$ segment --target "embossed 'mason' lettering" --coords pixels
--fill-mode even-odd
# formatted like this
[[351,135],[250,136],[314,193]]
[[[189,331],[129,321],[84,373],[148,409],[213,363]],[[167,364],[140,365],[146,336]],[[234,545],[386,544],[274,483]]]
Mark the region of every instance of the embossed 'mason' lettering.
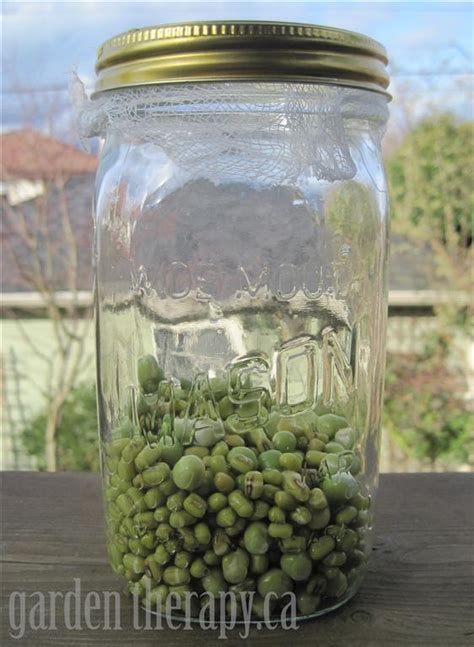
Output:
[[[336,269],[332,263],[322,264],[313,260],[300,266],[290,262],[284,262],[273,266],[263,265],[259,268],[250,270],[242,265],[236,267],[222,266],[216,263],[202,263],[192,266],[180,261],[164,263],[159,267],[156,282],[150,285],[162,299],[168,298],[179,300],[189,297],[202,301],[218,301],[230,298],[239,290],[253,298],[269,298],[270,295],[280,301],[290,301],[299,293],[309,300],[317,300],[323,294],[335,289],[336,284],[339,292],[345,289],[341,284],[340,276],[336,276]],[[345,282],[352,282],[352,277],[348,275]]]

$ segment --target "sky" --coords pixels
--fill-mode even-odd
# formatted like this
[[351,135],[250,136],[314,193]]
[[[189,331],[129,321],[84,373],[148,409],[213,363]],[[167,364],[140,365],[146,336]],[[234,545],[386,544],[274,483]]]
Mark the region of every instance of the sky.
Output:
[[473,57],[473,9],[471,3],[447,2],[295,2],[259,1],[242,3],[230,2],[174,2],[3,2],[1,15],[2,29],[2,129],[7,130],[17,127],[28,118],[28,111],[33,111],[32,96],[37,107],[54,103],[62,106],[64,127],[70,114],[67,86],[70,73],[75,70],[90,89],[93,85],[95,56],[98,45],[109,37],[131,28],[170,22],[217,19],[276,20],[312,23],[358,31],[370,36],[384,44],[388,51],[392,78],[391,92],[395,96],[391,111],[400,120],[404,120],[404,107],[416,116],[435,106],[453,110],[464,118],[472,118],[472,97],[467,90],[472,89]]

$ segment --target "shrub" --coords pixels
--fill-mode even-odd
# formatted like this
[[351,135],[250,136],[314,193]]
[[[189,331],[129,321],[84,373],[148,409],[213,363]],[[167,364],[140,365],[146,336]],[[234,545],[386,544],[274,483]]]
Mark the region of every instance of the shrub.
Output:
[[[81,385],[72,391],[65,403],[57,433],[57,448],[58,470],[69,470],[98,471],[100,466],[97,424],[96,399],[95,388],[90,385]],[[21,432],[21,441],[27,453],[37,459],[38,469],[42,470],[46,469],[45,443],[46,414],[42,413],[32,419],[29,423]]]
[[432,464],[439,460],[453,460],[463,463],[468,462],[473,453],[471,429],[474,425],[473,415],[468,410],[466,401],[461,395],[467,391],[462,375],[447,367],[446,354],[440,350],[443,346],[439,344],[428,344],[422,353],[400,354],[388,354],[387,359],[384,416],[384,426],[407,455],[420,459],[429,459]]

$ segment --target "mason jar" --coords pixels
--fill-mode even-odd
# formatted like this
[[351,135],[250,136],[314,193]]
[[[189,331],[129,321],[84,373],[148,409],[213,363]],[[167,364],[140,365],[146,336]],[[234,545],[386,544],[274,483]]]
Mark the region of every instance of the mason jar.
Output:
[[295,618],[317,616],[340,606],[354,595],[362,582],[372,544],[384,366],[387,301],[386,264],[388,233],[387,192],[380,145],[387,118],[387,59],[383,47],[365,36],[336,29],[301,24],[216,22],[173,25],[134,30],[108,40],[98,51],[96,91],[83,110],[82,121],[89,133],[103,137],[95,196],[96,315],[98,404],[109,555],[113,569],[147,609],[194,619],[211,612],[210,599],[220,598],[215,611],[220,619],[232,613],[240,620],[244,598],[251,601],[251,619],[279,618],[284,605]]

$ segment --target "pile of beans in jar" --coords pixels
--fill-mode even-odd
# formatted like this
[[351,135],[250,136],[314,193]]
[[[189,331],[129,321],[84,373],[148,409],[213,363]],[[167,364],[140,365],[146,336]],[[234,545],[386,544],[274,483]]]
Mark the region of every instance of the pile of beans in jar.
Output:
[[106,493],[109,555],[115,572],[125,577],[130,592],[139,595],[144,605],[164,604],[171,591],[181,596],[192,591],[218,596],[222,591],[255,591],[252,608],[253,618],[263,617],[265,595],[272,593],[272,610],[276,612],[280,601],[289,590],[295,593],[298,613],[307,616],[346,597],[365,566],[364,537],[371,522],[370,497],[365,495],[357,476],[361,468],[357,446],[358,434],[343,417],[329,413],[319,415],[312,409],[290,415],[281,415],[267,397],[265,422],[252,428],[252,410],[246,423],[244,409],[241,429],[236,422],[236,406],[228,396],[228,379],[201,377],[198,403],[190,381],[167,381],[155,358],[149,354],[138,361],[139,391],[127,420],[113,430],[105,449]]

